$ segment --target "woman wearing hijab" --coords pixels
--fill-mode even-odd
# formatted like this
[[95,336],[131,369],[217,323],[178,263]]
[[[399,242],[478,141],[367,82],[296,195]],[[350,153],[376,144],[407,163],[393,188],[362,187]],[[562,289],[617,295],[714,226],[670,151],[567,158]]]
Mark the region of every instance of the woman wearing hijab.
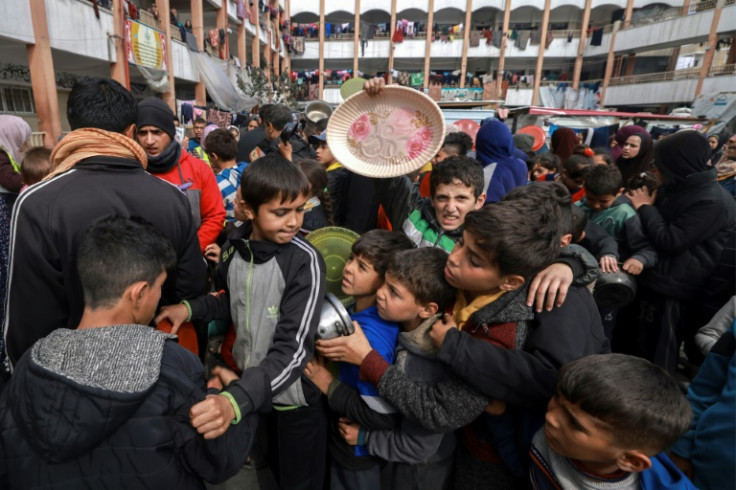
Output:
[[10,232],[11,211],[14,203],[23,184],[20,172],[20,163],[22,159],[22,151],[31,135],[31,128],[22,118],[10,115],[0,115],[0,323],[4,317],[7,269],[9,259],[8,255]]
[[711,164],[715,166],[719,161],[723,155],[724,151],[724,144],[729,138],[721,134],[712,134],[708,136],[708,140],[711,150]]
[[[655,149],[655,170],[661,183],[658,189],[651,191],[645,187],[626,193],[639,216],[644,234],[658,253],[658,261],[655,266],[647,269],[639,276],[639,299],[628,311],[630,321],[620,321],[619,326],[631,326],[620,330],[625,339],[614,333],[614,348],[648,358],[673,373],[677,365],[680,341],[692,342],[683,327],[697,328],[704,323],[692,324],[693,312],[701,310],[708,296],[723,295],[726,300],[733,289],[733,272],[724,266],[733,260],[724,250],[732,249],[736,228],[736,203],[717,182],[715,169],[709,166],[710,149],[706,138],[697,131],[685,130],[674,134],[659,142]],[[720,276],[724,280],[714,288],[714,278]]]
[[646,128],[633,124],[631,125],[625,126],[619,129],[613,138],[614,145],[611,148],[611,155],[615,162],[620,157],[625,143],[630,135],[640,133],[647,133]]
[[628,136],[621,147],[621,154],[615,161],[617,166],[621,172],[623,178],[624,186],[627,187],[630,180],[644,172],[651,170],[651,166],[653,146],[652,138],[643,128],[642,131],[633,133]]
[[476,154],[483,167],[486,192],[486,203],[499,201],[513,188],[526,184],[527,180],[527,167],[524,161],[515,156],[515,149],[511,133],[505,124],[497,120],[490,120],[481,126],[476,136]]
[[551,151],[559,157],[563,165],[568,158],[573,154],[575,148],[579,143],[576,134],[572,129],[560,127],[552,133],[551,140]]

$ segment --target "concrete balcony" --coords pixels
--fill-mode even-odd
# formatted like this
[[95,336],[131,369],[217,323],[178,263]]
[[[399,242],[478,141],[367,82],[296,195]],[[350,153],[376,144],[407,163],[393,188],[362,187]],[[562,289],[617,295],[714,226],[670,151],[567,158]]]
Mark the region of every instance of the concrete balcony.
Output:
[[[619,31],[616,38],[615,51],[619,53],[639,52],[645,47],[647,51],[655,49],[678,46],[707,40],[713,20],[714,8],[705,9],[702,5],[715,7],[715,2],[705,2],[698,4],[699,10],[691,9],[686,15],[679,15],[679,9],[669,9],[661,16],[653,18],[649,22],[631,26],[624,30]],[[717,33],[733,32],[736,28],[736,6],[732,3],[722,9]]]
[[31,17],[29,2],[16,2],[4,1],[0,3],[0,38],[5,38],[24,43],[29,44],[35,43],[34,32]]
[[[605,96],[604,104],[611,107],[631,105],[638,106],[674,103],[688,103],[693,102],[700,71],[700,67],[677,71],[626,77],[612,78]],[[704,81],[701,93],[712,93],[726,91],[732,91],[736,84],[736,65],[727,65],[712,68]]]

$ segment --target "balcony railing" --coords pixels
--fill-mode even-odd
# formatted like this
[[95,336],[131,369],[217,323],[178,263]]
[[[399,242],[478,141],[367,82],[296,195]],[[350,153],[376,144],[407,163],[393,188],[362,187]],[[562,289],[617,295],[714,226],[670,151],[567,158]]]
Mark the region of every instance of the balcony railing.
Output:
[[711,76],[732,75],[736,74],[736,64],[731,64],[729,65],[723,65],[712,67],[709,71],[708,76]]
[[620,85],[644,83],[681,80],[698,78],[700,74],[700,68],[694,68],[672,71],[619,77],[611,78],[609,85]]
[[[704,11],[716,8],[717,0],[708,0],[691,4],[689,8],[683,12],[683,7],[673,7],[666,9],[658,14],[653,16],[640,19],[631,22],[627,28],[628,29],[663,21]],[[736,0],[725,0],[724,6],[735,4]]]

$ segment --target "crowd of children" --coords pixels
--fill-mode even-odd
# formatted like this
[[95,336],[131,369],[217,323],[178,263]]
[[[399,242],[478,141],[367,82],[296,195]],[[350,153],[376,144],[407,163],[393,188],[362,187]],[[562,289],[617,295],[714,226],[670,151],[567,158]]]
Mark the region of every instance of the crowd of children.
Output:
[[[582,146],[571,129],[559,127],[551,137],[551,151],[536,153],[527,137],[515,138],[501,119],[485,122],[475,137],[449,132],[429,170],[389,179],[360,176],[341,166],[330,149],[324,126],[293,134],[288,109],[274,104],[261,108],[262,127],[235,132],[196,124],[188,146],[176,136],[174,113],[157,98],[137,102],[121,85],[107,79],[86,79],[70,92],[68,113],[71,132],[53,150],[23,147],[31,133],[19,122],[0,115],[0,224],[9,229],[0,249],[5,374],[0,399],[0,488],[418,489],[534,488],[539,489],[721,489],[736,485],[734,402],[734,294],[736,204],[728,189],[736,159],[736,138],[719,135],[718,158],[705,136],[693,130],[680,131],[654,144],[644,128],[623,128],[612,151]],[[327,340],[315,340],[326,290],[325,260],[303,236],[334,224],[360,233],[343,268],[341,285],[355,333]],[[168,322],[174,332],[192,322],[199,338],[199,357],[176,343],[176,336],[150,327]],[[633,293],[627,301],[604,296],[602,284],[616,274],[629,279]],[[384,80],[374,78],[363,87],[372,97],[383,92]],[[695,333],[705,325],[706,349],[701,351]]]

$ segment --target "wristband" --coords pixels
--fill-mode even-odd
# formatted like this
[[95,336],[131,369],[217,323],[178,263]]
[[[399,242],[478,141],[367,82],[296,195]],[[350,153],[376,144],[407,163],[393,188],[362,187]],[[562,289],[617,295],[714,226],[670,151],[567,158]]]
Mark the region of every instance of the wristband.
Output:
[[188,301],[186,300],[184,300],[180,303],[184,305],[185,305],[186,309],[187,309],[188,315],[186,320],[187,322],[191,321],[192,315],[192,310],[190,305]]
[[236,425],[241,421],[242,417],[240,409],[238,404],[232,394],[226,391],[222,391],[220,394],[228,399],[234,410],[235,414],[235,418],[231,422],[232,425]]

